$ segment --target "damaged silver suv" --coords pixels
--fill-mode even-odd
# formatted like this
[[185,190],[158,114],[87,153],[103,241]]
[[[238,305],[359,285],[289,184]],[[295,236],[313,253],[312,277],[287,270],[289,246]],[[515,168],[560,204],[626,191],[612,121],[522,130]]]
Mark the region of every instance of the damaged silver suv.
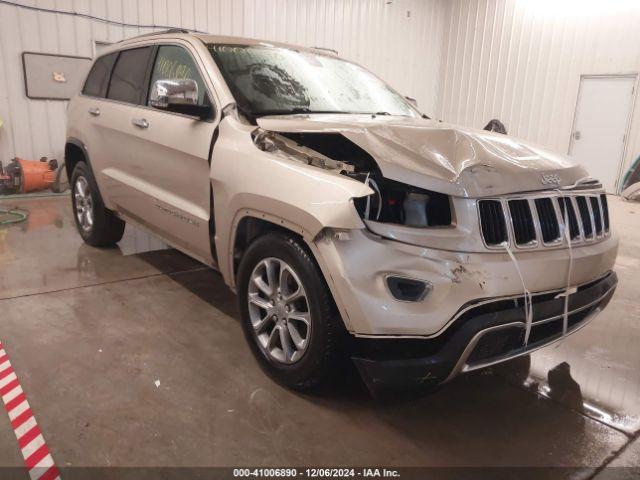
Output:
[[365,69],[325,51],[246,39],[198,35],[172,30],[123,41],[95,61],[83,89],[69,104],[66,161],[72,187],[72,202],[79,233],[90,246],[112,245],[122,237],[125,221],[145,227],[176,248],[218,270],[230,288],[237,292],[245,337],[262,367],[280,382],[296,388],[317,387],[340,368],[336,360],[348,354],[370,388],[439,384],[459,374],[526,354],[580,329],[609,303],[618,282],[613,269],[618,243],[611,231],[606,197],[599,183],[567,159],[501,134],[458,127],[425,118],[411,103]]

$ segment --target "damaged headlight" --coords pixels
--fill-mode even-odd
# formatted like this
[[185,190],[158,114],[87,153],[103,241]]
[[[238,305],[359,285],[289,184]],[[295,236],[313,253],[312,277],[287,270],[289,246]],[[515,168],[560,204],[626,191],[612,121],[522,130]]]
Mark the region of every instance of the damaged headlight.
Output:
[[347,175],[362,181],[374,190],[374,194],[354,200],[356,208],[363,219],[384,223],[392,223],[420,228],[439,226],[448,226],[452,224],[452,212],[450,199],[448,195],[422,189],[381,177],[376,177],[366,174],[347,174]]

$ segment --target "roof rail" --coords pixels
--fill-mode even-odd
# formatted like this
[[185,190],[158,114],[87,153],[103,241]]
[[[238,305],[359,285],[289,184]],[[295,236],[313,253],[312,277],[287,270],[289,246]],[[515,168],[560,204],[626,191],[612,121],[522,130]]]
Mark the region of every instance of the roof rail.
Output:
[[130,40],[134,38],[138,38],[157,35],[176,33],[189,34],[190,32],[189,30],[181,28],[172,28],[164,30],[151,32],[142,34],[124,39],[122,41]]
[[330,48],[314,46],[313,45],[312,49],[330,52],[334,54],[336,56],[340,55],[339,54],[337,50]]

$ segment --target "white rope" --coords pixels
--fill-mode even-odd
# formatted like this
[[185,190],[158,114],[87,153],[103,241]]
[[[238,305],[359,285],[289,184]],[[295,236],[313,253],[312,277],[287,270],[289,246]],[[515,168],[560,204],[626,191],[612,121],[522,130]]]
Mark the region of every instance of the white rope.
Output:
[[[564,194],[561,190],[556,189],[556,191],[563,200],[564,204],[563,215],[564,229],[563,233],[568,246],[569,256],[569,263],[567,273],[567,279],[565,292],[556,297],[564,296],[563,322],[563,336],[566,335],[568,328],[568,318],[569,296],[573,292],[571,288],[571,278],[573,266],[573,254],[572,249],[568,208],[567,203],[571,201]],[[576,220],[577,218],[577,212],[576,214]]]
[[[569,296],[577,290],[571,287],[571,280],[573,265],[573,255],[570,232],[568,208],[565,203],[563,217],[563,234],[568,245],[569,257],[569,262],[567,272],[567,276],[566,287],[564,292],[556,296],[556,298],[564,297],[563,320],[563,336],[565,336],[568,329],[568,318]],[[517,272],[521,282],[524,294],[525,323],[526,327],[525,333],[524,346],[526,347],[528,343],[533,321],[533,310],[532,297],[530,292],[527,288],[518,262],[507,241],[500,244],[505,248]],[[556,190],[561,198],[568,199],[561,190]]]
[[508,242],[504,241],[502,245],[506,250],[518,274],[523,288],[524,296],[525,322],[525,330],[524,347],[528,345],[529,338],[532,326],[533,317],[532,298],[530,291],[527,289],[518,261],[510,248]]

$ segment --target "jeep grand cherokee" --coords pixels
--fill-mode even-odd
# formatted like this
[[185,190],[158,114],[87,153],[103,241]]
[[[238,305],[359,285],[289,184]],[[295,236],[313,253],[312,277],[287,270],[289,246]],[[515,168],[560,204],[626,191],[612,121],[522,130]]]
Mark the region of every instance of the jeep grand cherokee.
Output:
[[474,130],[428,119],[407,100],[367,70],[326,51],[247,39],[190,34],[174,30],[124,40],[95,60],[82,91],[69,104],[66,161],[72,187],[72,202],[79,233],[90,246],[112,245],[122,237],[125,221],[142,226],[183,252],[218,270],[238,298],[244,335],[261,366],[278,381],[298,389],[322,384],[339,368],[335,360],[348,353],[369,387],[438,384],[459,374],[522,355],[563,338],[581,328],[608,303],[618,282],[613,268],[618,243],[611,231],[607,200],[600,184],[568,159],[502,134]]

